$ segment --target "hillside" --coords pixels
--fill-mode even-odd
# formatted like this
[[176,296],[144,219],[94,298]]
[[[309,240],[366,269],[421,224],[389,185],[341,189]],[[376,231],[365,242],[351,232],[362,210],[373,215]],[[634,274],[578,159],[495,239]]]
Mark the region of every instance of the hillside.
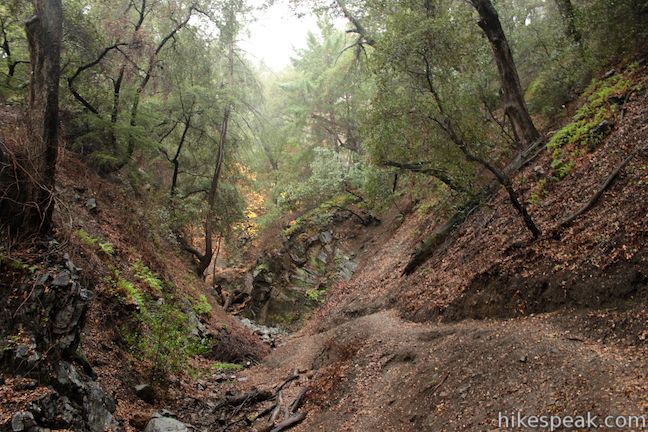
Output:
[[0,432],[200,432],[367,431],[648,430],[648,3],[642,0],[441,0],[380,2],[365,0],[204,0],[114,1],[11,0],[0,5]]
[[[248,373],[259,387],[273,385],[295,368],[306,372],[290,392],[293,398],[300,388],[308,388],[307,419],[297,430],[497,430],[498,414],[535,413],[562,415],[617,413],[644,415],[648,408],[647,389],[648,286],[646,253],[648,218],[645,204],[647,171],[646,134],[648,94],[642,89],[625,102],[623,120],[618,120],[614,131],[595,151],[579,158],[569,176],[557,182],[532,212],[547,233],[567,215],[584,204],[628,154],[643,148],[592,210],[559,236],[549,234],[537,242],[520,243],[525,228],[505,209],[510,204],[502,192],[467,219],[412,276],[400,276],[412,250],[438,222],[434,215],[414,211],[401,222],[393,214],[382,216],[383,226],[369,229],[359,253],[359,269],[351,281],[338,284],[305,328],[287,340],[259,366]],[[551,154],[544,152],[515,178],[529,194],[542,179],[537,174],[550,171]],[[634,75],[645,89],[646,67]]]

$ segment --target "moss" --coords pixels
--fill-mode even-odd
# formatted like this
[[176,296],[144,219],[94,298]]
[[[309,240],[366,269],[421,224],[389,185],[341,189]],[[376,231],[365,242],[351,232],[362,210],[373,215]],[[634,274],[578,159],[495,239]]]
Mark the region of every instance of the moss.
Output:
[[347,194],[342,194],[326,201],[317,207],[306,212],[302,215],[289,223],[289,227],[284,230],[284,234],[289,237],[303,229],[308,225],[323,226],[329,224],[334,213],[339,207],[343,207],[352,202],[352,198]]
[[269,271],[269,265],[266,263],[261,263],[254,268],[253,274],[255,277],[261,273]]
[[0,265],[5,265],[10,268],[14,270],[21,271],[30,271],[28,272],[33,273],[37,270],[37,266],[25,263],[19,259],[9,257],[1,253],[0,254]]
[[[579,149],[584,147],[589,151],[594,151],[610,132],[617,110],[617,104],[609,102],[612,97],[621,99],[631,91],[633,83],[622,74],[618,74],[603,80],[593,80],[583,94],[587,100],[577,111],[571,122],[555,133],[546,146],[552,153],[551,167],[553,168],[556,179],[560,180],[567,176],[572,170],[574,166],[574,158],[580,154]],[[599,127],[608,121],[608,127]],[[569,148],[571,152],[565,152],[562,148]]]
[[230,372],[239,371],[245,368],[244,367],[244,366],[240,364],[236,363],[220,362],[216,362],[210,366],[214,369],[218,371],[223,372],[232,371]]

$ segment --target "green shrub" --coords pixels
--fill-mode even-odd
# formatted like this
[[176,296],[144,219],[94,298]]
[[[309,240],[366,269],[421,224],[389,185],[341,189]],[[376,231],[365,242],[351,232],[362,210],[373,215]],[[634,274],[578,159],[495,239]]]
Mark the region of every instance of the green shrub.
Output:
[[138,260],[133,264],[132,269],[136,277],[141,281],[148,285],[152,289],[156,291],[161,292],[163,287],[162,281],[145,265],[139,260]]
[[89,246],[94,246],[98,247],[99,251],[107,255],[114,255],[114,250],[113,245],[98,238],[92,236],[83,229],[79,229],[73,233],[85,244]]
[[116,285],[117,287],[122,293],[126,295],[139,307],[140,311],[145,311],[146,306],[145,304],[143,295],[142,295],[134,284],[127,280],[122,278],[117,274]]
[[548,181],[545,177],[536,184],[534,188],[528,201],[529,205],[538,205],[542,199],[547,195],[547,189]]
[[322,303],[324,300],[326,294],[326,290],[322,289],[308,289],[306,292],[306,297],[311,301],[317,303]]
[[199,294],[198,300],[194,300],[193,307],[194,312],[199,315],[203,315],[207,316],[211,314],[212,309],[211,305],[204,294]]
[[208,352],[211,347],[209,341],[201,340],[190,335],[189,319],[172,297],[168,297],[164,302],[157,302],[150,305],[146,308],[141,308],[136,317],[138,326],[136,330],[126,331],[122,333],[125,340],[133,350],[152,362],[152,375],[156,376],[188,370],[188,362],[190,358]]

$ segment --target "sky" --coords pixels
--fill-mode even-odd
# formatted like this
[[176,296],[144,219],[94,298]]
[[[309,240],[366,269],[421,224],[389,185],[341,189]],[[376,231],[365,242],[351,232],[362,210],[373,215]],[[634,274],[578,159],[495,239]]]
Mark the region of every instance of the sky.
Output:
[[[256,21],[251,23],[248,28],[249,35],[243,35],[240,48],[247,52],[248,57],[255,63],[263,62],[274,71],[279,71],[290,64],[290,59],[294,54],[295,48],[304,48],[306,44],[306,38],[309,31],[317,32],[317,18],[312,15],[297,17],[290,8],[287,0],[277,0],[270,8],[256,12]],[[250,3],[262,4],[263,0],[257,0]]]

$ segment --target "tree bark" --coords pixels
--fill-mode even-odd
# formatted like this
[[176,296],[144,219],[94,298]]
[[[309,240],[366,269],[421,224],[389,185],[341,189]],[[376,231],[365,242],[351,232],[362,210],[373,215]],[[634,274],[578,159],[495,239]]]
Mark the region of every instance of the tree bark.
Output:
[[[199,264],[197,270],[198,274],[202,276],[209,265],[213,257],[213,220],[215,216],[215,203],[224,159],[225,145],[228,131],[228,127],[232,109],[232,104],[230,101],[224,109],[223,118],[219,139],[218,153],[211,182],[210,189],[207,198],[208,211],[204,223],[204,234],[205,252],[203,256],[199,258]],[[228,58],[228,71],[227,80],[230,87],[233,85],[234,63],[234,35],[230,35]]]
[[33,0],[35,15],[25,23],[29,45],[31,70],[28,117],[30,122],[31,146],[28,152],[30,156],[28,171],[29,179],[26,183],[25,197],[25,215],[22,228],[26,232],[45,234],[51,231],[54,205],[53,197],[58,146],[59,112],[58,99],[60,71],[60,57],[62,34],[62,11],[61,0]]
[[[428,175],[433,177],[440,181],[453,190],[461,192],[468,192],[468,189],[459,182],[451,177],[451,175],[445,170],[433,167],[430,163],[423,162],[419,163],[403,163],[387,160],[382,163],[383,165],[422,174]],[[393,190],[395,191],[396,179],[395,177]]]
[[361,23],[348,9],[344,0],[335,0],[338,6],[347,20],[354,26],[354,29],[350,31],[359,35],[363,41],[362,43],[366,44],[370,46],[375,47],[377,43],[375,39],[368,32]]
[[524,99],[517,70],[509,44],[500,22],[498,14],[492,4],[491,0],[470,0],[470,2],[477,11],[480,18],[478,24],[491,44],[497,66],[502,88],[502,99],[505,111],[510,120],[517,135],[522,140],[522,144],[525,148],[538,140],[540,136],[528,112]]

